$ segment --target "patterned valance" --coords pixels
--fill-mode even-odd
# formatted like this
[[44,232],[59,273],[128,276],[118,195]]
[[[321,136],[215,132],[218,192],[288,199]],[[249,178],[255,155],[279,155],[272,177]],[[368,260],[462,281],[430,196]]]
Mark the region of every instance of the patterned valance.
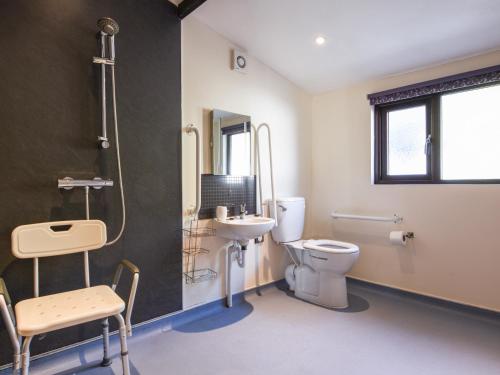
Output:
[[407,86],[371,94],[367,95],[371,105],[376,105],[394,102],[406,99],[410,99],[428,95],[450,91],[457,89],[472,87],[495,82],[500,82],[500,65],[490,67],[478,70],[437,79]]

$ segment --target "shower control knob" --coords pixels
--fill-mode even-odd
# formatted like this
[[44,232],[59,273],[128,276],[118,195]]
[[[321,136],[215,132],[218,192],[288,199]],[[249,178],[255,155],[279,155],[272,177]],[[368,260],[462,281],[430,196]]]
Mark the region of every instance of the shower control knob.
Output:
[[110,146],[110,142],[106,139],[99,138],[99,144],[102,149],[108,149]]
[[63,188],[65,190],[71,190],[74,188],[71,185],[74,180],[73,178],[69,177],[64,177],[63,179],[59,180],[58,185],[59,188]]

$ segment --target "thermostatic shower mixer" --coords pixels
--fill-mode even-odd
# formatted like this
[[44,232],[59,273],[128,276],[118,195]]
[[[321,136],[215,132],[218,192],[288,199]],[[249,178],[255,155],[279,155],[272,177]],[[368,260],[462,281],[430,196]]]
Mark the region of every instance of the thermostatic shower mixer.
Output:
[[76,180],[70,177],[66,177],[58,180],[58,188],[68,190],[78,187],[91,187],[95,189],[100,189],[104,187],[112,187],[114,184],[112,180],[108,179],[104,180],[98,177],[91,180]]

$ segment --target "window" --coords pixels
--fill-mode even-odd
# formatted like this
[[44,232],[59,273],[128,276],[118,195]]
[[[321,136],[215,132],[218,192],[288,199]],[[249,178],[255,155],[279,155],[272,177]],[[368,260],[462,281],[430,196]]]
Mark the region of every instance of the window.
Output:
[[490,179],[500,179],[500,85],[496,85],[479,89],[441,95],[441,179],[446,180]]
[[439,92],[424,96],[375,105],[375,174],[375,183],[383,184],[398,183],[500,183],[500,84],[496,83],[470,88],[463,88],[451,91]]

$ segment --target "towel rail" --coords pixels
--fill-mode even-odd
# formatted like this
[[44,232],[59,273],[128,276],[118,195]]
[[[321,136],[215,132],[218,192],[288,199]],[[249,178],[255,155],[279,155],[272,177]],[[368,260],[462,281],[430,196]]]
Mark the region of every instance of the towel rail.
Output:
[[334,212],[330,215],[335,219],[360,220],[365,221],[391,222],[398,224],[402,223],[403,219],[404,218],[400,216],[396,214],[395,214],[391,217],[375,216],[361,215],[349,214],[345,214]]

